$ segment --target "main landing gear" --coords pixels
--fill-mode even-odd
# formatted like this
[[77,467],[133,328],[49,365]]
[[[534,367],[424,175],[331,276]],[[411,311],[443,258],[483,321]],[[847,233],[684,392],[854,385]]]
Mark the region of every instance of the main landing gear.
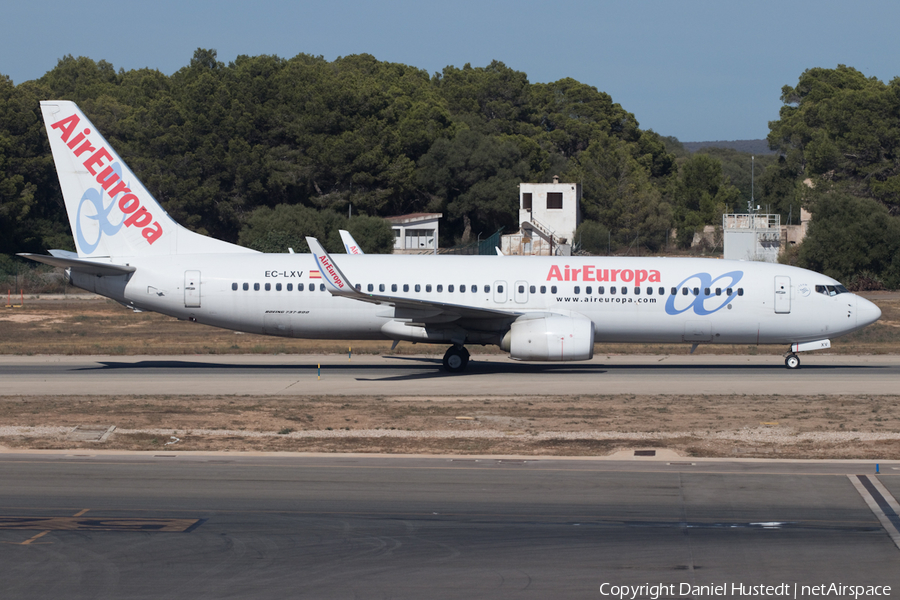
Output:
[[467,349],[462,346],[451,346],[446,352],[443,358],[443,366],[446,371],[452,373],[460,373],[465,369],[469,361],[470,355]]
[[797,369],[800,365],[800,359],[795,353],[791,353],[786,356],[785,360],[785,364],[788,369]]

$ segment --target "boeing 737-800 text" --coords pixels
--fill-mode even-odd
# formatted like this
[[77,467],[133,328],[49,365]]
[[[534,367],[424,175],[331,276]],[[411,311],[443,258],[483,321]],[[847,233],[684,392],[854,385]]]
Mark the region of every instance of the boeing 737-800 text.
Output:
[[[594,342],[760,344],[782,344],[787,348],[786,366],[798,367],[797,352],[830,347],[830,339],[862,328],[880,318],[880,309],[827,276],[799,268],[768,263],[685,258],[446,256],[391,256],[354,253],[332,258],[315,238],[307,238],[312,254],[265,254],[198,234],[177,225],[72,101],[44,101],[41,107],[78,253],[50,250],[51,256],[26,254],[31,259],[65,268],[73,285],[114,299],[126,306],[229,329],[288,337],[356,340],[367,339],[449,344],[443,363],[449,372],[463,371],[469,359],[466,344],[497,344],[515,360],[568,361],[592,359]],[[349,236],[348,248],[358,248]]]

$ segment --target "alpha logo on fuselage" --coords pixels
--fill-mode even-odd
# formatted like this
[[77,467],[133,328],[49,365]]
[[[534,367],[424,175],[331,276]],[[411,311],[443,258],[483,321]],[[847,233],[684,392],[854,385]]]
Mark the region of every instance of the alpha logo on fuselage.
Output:
[[[668,296],[665,307],[666,314],[677,315],[692,309],[695,314],[702,316],[717,312],[729,304],[738,294],[735,286],[743,277],[743,271],[732,271],[713,278],[709,273],[699,273],[689,276],[676,286],[676,294]],[[716,287],[731,290],[730,294],[715,295],[713,291]],[[685,288],[689,291],[686,295],[680,291]],[[699,293],[693,294],[695,288]],[[708,295],[705,290],[711,290]]]

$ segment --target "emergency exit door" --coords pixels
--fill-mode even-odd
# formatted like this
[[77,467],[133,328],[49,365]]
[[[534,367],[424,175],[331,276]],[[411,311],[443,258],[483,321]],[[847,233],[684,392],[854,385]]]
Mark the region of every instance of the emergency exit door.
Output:
[[790,278],[786,276],[775,276],[775,313],[784,314],[791,312]]
[[184,289],[184,302],[186,308],[199,308],[201,304],[200,275],[200,271],[193,270],[185,272]]

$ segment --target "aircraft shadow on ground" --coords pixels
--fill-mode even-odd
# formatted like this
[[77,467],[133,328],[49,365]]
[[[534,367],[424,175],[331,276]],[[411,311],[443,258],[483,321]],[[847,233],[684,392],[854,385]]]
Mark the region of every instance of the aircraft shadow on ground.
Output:
[[[618,364],[614,366],[592,363],[538,363],[511,361],[505,362],[483,361],[473,358],[464,372],[453,374],[444,371],[439,358],[409,356],[387,356],[383,357],[398,362],[387,364],[367,364],[355,363],[321,365],[321,370],[351,372],[358,381],[398,381],[447,377],[452,378],[510,374],[602,374],[619,371],[655,373],[670,371],[699,370],[710,372],[736,371],[745,373],[758,372],[786,372],[784,365],[775,356],[771,364],[675,364],[667,363],[645,364]],[[101,361],[98,366],[82,367],[78,371],[137,370],[155,369],[177,371],[181,370],[254,372],[265,371],[315,370],[320,368],[318,364],[250,364],[179,360],[144,360],[136,362]],[[812,371],[825,372],[843,369],[877,369],[882,367],[866,365],[809,365],[800,367],[799,371]]]

